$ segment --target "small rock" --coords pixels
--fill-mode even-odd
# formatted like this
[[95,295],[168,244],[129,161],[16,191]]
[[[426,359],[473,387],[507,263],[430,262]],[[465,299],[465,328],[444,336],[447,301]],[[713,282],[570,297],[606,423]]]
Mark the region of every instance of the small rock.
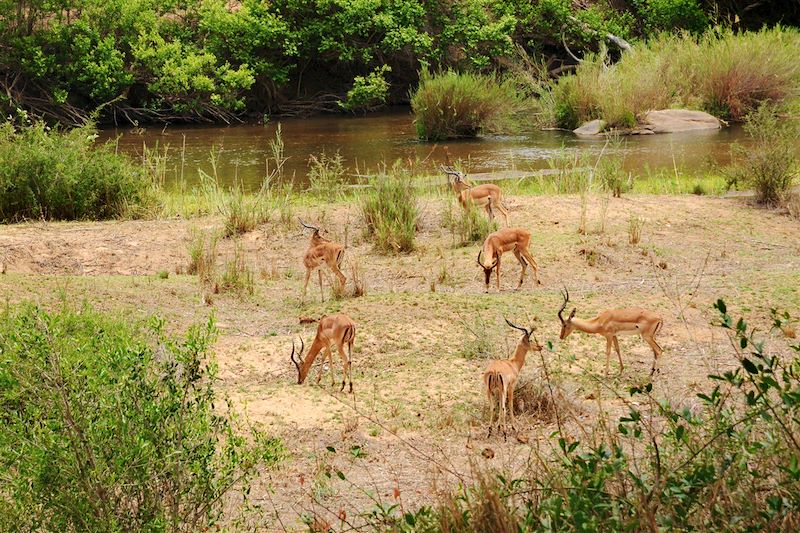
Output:
[[481,454],[484,458],[489,459],[490,459],[494,458],[495,454],[495,453],[492,449],[487,447],[486,449],[485,447]]

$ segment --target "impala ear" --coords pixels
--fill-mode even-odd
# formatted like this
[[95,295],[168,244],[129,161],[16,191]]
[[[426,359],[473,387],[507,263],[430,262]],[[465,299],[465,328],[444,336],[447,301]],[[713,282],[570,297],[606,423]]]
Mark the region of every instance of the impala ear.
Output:
[[573,308],[569,316],[568,320],[572,320],[574,317],[576,313],[576,308]]

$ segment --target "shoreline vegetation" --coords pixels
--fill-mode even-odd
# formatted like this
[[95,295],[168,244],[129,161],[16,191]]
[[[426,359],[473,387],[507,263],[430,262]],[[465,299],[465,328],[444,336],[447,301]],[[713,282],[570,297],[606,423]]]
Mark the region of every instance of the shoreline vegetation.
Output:
[[419,139],[433,141],[474,136],[480,133],[512,134],[526,127],[573,129],[595,119],[602,120],[606,132],[629,130],[640,125],[647,111],[676,108],[704,111],[724,121],[743,122],[764,103],[780,106],[784,115],[796,116],[800,107],[800,63],[796,62],[795,52],[800,46],[800,32],[793,28],[776,27],[755,32],[738,33],[728,30],[708,32],[701,36],[664,34],[638,44],[613,62],[607,49],[585,56],[572,72],[553,79],[520,48],[516,67],[505,74],[478,74],[447,71],[435,75],[425,70],[421,73],[419,86],[410,97]]
[[0,6],[0,110],[7,116],[21,109],[50,121],[74,126],[92,118],[106,124],[170,123],[192,121],[224,123],[325,112],[365,113],[387,104],[407,103],[425,71],[481,76],[513,77],[523,91],[548,110],[538,119],[569,126],[600,112],[613,125],[630,123],[644,106],[681,104],[706,108],[721,118],[736,120],[754,106],[748,101],[754,90],[765,88],[759,99],[777,99],[796,75],[788,62],[797,46],[797,32],[789,27],[800,22],[800,9],[793,4],[778,10],[764,2],[688,0],[634,0],[627,2],[575,2],[571,0],[420,2],[414,0],[363,2],[330,2],[190,0],[186,2],[132,0],[72,0],[60,3],[34,2],[24,9],[11,3]]
[[[118,151],[112,141],[95,146],[96,130],[92,124],[71,130],[51,129],[40,122],[30,122],[23,114],[16,127],[7,121],[0,130],[0,192],[0,223],[28,220],[94,220],[114,218],[139,218],[190,217],[219,214],[226,218],[224,236],[242,234],[273,218],[290,221],[294,206],[349,202],[362,205],[376,189],[380,194],[409,196],[393,187],[383,188],[388,181],[414,190],[414,197],[439,197],[451,194],[444,177],[432,161],[398,161],[371,171],[360,170],[361,178],[348,177],[341,156],[321,154],[310,158],[307,176],[308,186],[303,189],[282,171],[286,160],[280,126],[272,139],[260,188],[246,192],[240,184],[222,185],[217,169],[218,152],[210,150],[210,173],[198,169],[199,183],[189,186],[185,180],[187,169],[180,154],[170,155],[167,149],[145,149],[142,157],[134,159]],[[783,207],[796,217],[798,197],[793,190],[798,172],[796,151],[800,130],[795,121],[780,118],[782,108],[766,103],[746,117],[745,129],[750,139],[747,148],[737,145],[732,148],[733,162],[727,167],[716,167],[699,173],[679,167],[634,173],[625,171],[621,137],[610,136],[599,155],[575,154],[565,151],[550,158],[546,170],[513,169],[512,177],[500,181],[504,190],[510,195],[589,194],[619,196],[624,193],[719,195],[731,189],[754,189],[757,203]],[[181,160],[177,184],[167,184],[167,173]],[[405,217],[406,232],[413,231],[412,217]]]

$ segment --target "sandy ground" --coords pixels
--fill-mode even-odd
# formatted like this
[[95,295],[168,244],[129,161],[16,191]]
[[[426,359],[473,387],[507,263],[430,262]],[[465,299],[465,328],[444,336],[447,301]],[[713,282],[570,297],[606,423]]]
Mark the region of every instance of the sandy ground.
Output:
[[[613,392],[647,381],[653,352],[637,337],[620,339],[626,369],[620,374],[613,354],[611,376],[604,377],[604,339],[577,334],[558,342],[560,287],[567,285],[579,317],[589,317],[606,308],[638,305],[659,312],[666,321],[659,339],[665,351],[653,384],[657,396],[693,407],[695,393],[707,387],[706,374],[734,365],[723,333],[709,325],[715,315],[711,302],[724,297],[733,316],[742,315],[768,331],[770,307],[778,307],[800,316],[800,223],[780,213],[751,207],[742,200],[701,197],[629,196],[619,199],[592,198],[589,205],[588,235],[579,235],[580,198],[563,196],[510,198],[511,224],[532,231],[531,251],[539,263],[542,286],[533,286],[530,275],[520,291],[514,291],[520,268],[510,254],[503,263],[503,291],[483,292],[482,273],[475,263],[478,245],[455,249],[450,231],[442,227],[443,200],[423,199],[418,251],[402,256],[378,255],[365,239],[356,207],[340,204],[304,209],[297,214],[328,229],[333,239],[348,240],[345,274],[352,292],[352,269],[357,265],[368,293],[332,301],[327,275],[323,303],[315,275],[302,302],[302,257],[309,237],[296,225],[267,224],[239,238],[248,264],[256,274],[255,295],[213,294],[211,305],[203,302],[197,277],[185,274],[191,235],[221,227],[219,218],[89,223],[29,223],[0,228],[0,294],[5,301],[36,300],[49,307],[64,299],[137,316],[161,314],[176,333],[214,313],[221,331],[215,350],[220,366],[220,387],[253,422],[282,438],[290,454],[277,468],[263,473],[252,495],[269,513],[262,530],[302,529],[301,513],[327,521],[338,530],[357,526],[378,505],[409,509],[436,502],[436,494],[470,478],[476,467],[521,472],[553,445],[547,437],[557,422],[523,414],[519,426],[523,441],[486,436],[484,401],[479,381],[486,357],[465,358],[478,334],[494,343],[493,357],[508,357],[519,337],[502,319],[536,325],[538,340],[553,342],[553,350],[530,355],[521,379],[542,383],[545,364],[552,380],[566,395],[562,413],[567,432],[581,439],[603,413],[612,420],[626,408]],[[317,387],[315,371],[306,385],[298,386],[289,355],[292,340],[302,336],[309,346],[316,326],[299,324],[299,316],[316,317],[335,312],[347,312],[358,326],[353,359],[355,395],[339,393],[326,373]],[[628,225],[632,214],[645,219],[641,243],[628,244]],[[229,239],[220,241],[217,261],[221,265],[231,258],[235,244]]]

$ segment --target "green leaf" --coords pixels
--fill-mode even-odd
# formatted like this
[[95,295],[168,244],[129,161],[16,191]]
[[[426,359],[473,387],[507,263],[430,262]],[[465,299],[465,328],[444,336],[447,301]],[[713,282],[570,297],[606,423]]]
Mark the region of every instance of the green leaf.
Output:
[[754,363],[753,363],[748,359],[743,357],[742,364],[746,371],[750,373],[751,374],[757,374],[758,370]]

